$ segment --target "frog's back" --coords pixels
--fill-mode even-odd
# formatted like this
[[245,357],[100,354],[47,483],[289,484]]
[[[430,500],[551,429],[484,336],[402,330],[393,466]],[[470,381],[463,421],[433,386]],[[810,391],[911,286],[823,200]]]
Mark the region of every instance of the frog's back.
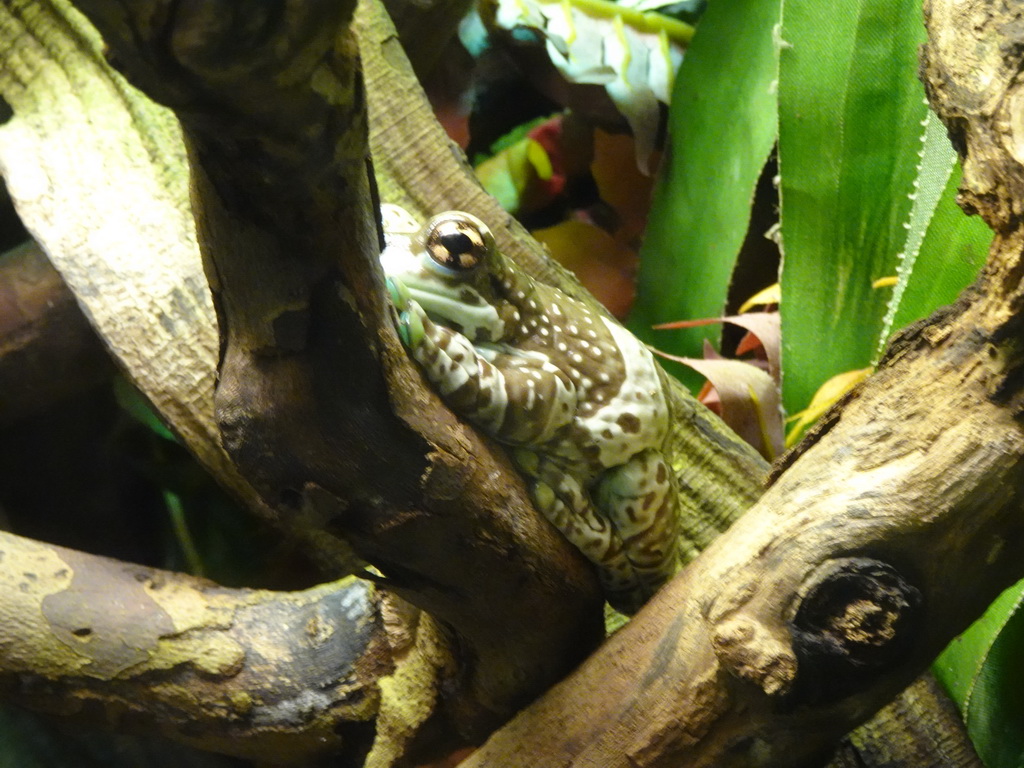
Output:
[[537,450],[569,461],[591,478],[605,469],[622,464],[641,451],[662,446],[668,430],[669,414],[659,367],[649,350],[615,322],[591,310],[587,305],[545,285],[537,284],[537,306],[544,308],[538,313],[524,316],[521,329],[529,332],[527,338],[521,338],[517,344],[521,349],[545,355],[549,362],[564,372],[577,388],[578,404],[574,418],[544,445],[537,446]]

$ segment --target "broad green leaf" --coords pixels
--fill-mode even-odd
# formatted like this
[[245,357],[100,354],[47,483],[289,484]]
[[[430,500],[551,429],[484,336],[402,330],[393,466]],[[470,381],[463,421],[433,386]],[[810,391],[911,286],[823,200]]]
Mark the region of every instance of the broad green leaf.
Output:
[[838,5],[784,0],[782,8],[782,44],[779,73],[779,156],[783,261],[782,274],[783,400],[791,412],[805,407],[822,382],[839,373],[868,366],[874,353],[889,291],[872,289],[873,280],[894,273],[905,238],[925,112],[922,87],[917,79],[917,46],[925,39],[919,0],[846,0]]
[[[629,324],[639,338],[678,356],[701,357],[703,340],[715,332],[704,328],[659,332],[651,331],[651,325],[675,320],[722,316],[734,262],[747,230],[753,191],[776,136],[776,100],[774,86],[777,70],[777,46],[772,32],[778,22],[779,0],[717,0],[708,6],[677,76],[669,119],[668,151],[654,195],[649,223],[642,248],[637,300]],[[699,385],[699,377],[691,373],[690,384]]]
[[1020,610],[1024,595],[1024,582],[1020,582],[1002,594],[981,618],[959,637],[952,642],[935,663],[933,670],[959,707],[974,745],[987,768],[1018,768],[1024,764],[1024,702],[1024,658],[1020,651],[1024,644],[1024,613]]
[[933,113],[929,113],[915,198],[908,223],[907,241],[902,253],[898,271],[900,278],[892,296],[879,341],[878,353],[882,351],[892,332],[926,316],[940,306],[951,302],[976,276],[984,262],[993,233],[979,217],[967,217],[955,202],[962,173],[944,127]]

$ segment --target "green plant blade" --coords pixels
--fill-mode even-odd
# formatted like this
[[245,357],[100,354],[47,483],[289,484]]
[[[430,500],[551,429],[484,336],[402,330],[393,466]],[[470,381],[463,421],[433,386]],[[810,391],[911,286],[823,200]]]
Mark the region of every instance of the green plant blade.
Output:
[[708,6],[677,76],[670,113],[668,151],[654,195],[648,227],[642,248],[637,300],[630,318],[630,328],[643,340],[678,356],[701,357],[704,339],[718,330],[705,328],[654,332],[651,325],[675,320],[722,316],[734,262],[748,227],[753,190],[775,140],[777,119],[775,89],[778,49],[772,32],[778,22],[779,0],[717,0]]
[[872,280],[895,273],[897,256],[905,240],[912,184],[916,174],[925,109],[922,88],[917,79],[917,45],[925,39],[919,0],[849,0],[837,5],[792,1],[783,3],[779,84],[779,158],[783,257],[782,278],[783,395],[791,413],[805,407],[822,382],[839,373],[869,365],[882,325],[888,292],[872,289]]
[[935,663],[933,670],[959,707],[976,750],[987,768],[1018,768],[1024,764],[1024,700],[1024,656],[1019,652],[1024,645],[1024,612],[1020,609],[1024,595],[1024,582],[1020,582],[1000,596],[977,622],[951,643]]
[[894,331],[926,316],[940,306],[951,302],[973,280],[984,263],[993,233],[979,217],[967,217],[955,203],[962,171],[939,119],[929,114],[917,193],[909,223],[907,240],[898,269],[899,280],[889,304],[878,346],[879,354]]

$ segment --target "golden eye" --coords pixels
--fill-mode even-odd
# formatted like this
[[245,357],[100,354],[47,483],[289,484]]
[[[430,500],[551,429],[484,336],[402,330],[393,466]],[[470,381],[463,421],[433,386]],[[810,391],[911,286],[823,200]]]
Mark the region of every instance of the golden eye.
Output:
[[494,246],[493,237],[487,227],[476,217],[466,213],[457,211],[451,211],[434,216],[424,228],[421,234],[423,246],[435,264],[449,270],[461,272],[472,270],[484,261]]

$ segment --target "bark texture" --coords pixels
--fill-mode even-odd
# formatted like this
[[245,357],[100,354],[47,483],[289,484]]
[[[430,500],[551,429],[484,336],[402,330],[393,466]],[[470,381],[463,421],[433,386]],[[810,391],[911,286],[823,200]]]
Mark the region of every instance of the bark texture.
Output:
[[871,766],[957,768],[984,768],[967,736],[959,713],[936,680],[930,675],[924,675],[896,699],[881,710],[872,719],[845,738],[827,768],[864,768]]
[[85,554],[0,533],[0,588],[6,596],[0,605],[0,644],[4,648],[0,687],[6,699],[47,713],[124,730],[151,730],[201,748],[280,763],[299,763],[323,752],[344,750],[355,758],[369,751],[379,701],[378,678],[391,671],[393,651],[382,628],[388,611],[368,584],[352,579],[296,593],[227,589],[207,581]]

